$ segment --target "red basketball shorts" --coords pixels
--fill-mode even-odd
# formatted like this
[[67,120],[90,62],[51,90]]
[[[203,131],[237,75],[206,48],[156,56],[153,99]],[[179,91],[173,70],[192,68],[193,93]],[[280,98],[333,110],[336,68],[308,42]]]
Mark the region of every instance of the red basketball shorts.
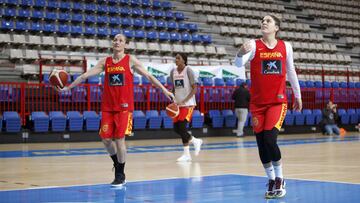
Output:
[[175,122],[187,120],[189,123],[191,120],[192,116],[194,107],[179,107],[179,115],[177,117],[173,118],[173,122],[175,123]]
[[101,138],[105,139],[108,138],[124,138],[126,134],[127,135],[130,135],[132,130],[132,112],[126,111],[109,112],[103,111],[102,113],[101,126],[99,134]]
[[250,104],[250,109],[252,116],[252,122],[253,130],[255,133],[259,133],[264,130],[272,130],[275,126],[279,131],[285,118],[287,109],[287,104],[285,103],[281,103],[283,104],[278,104],[260,105]]

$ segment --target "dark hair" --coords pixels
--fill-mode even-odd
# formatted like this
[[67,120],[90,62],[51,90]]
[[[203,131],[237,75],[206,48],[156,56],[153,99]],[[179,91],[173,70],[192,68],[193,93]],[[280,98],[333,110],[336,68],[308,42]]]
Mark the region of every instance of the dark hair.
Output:
[[273,17],[274,22],[275,20],[275,26],[276,24],[279,28],[279,29],[276,33],[276,35],[277,35],[280,29],[281,22],[281,20],[277,17],[274,15],[269,15],[272,19]]
[[180,55],[184,61],[185,65],[187,65],[187,60],[188,62],[187,55],[188,54],[182,53],[178,53],[175,55]]

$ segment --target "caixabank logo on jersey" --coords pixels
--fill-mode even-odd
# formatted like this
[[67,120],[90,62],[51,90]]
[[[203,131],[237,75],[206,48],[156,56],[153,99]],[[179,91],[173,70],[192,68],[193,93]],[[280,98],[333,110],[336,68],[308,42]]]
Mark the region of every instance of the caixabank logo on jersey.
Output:
[[262,73],[265,74],[282,74],[282,64],[280,60],[263,60],[262,63]]

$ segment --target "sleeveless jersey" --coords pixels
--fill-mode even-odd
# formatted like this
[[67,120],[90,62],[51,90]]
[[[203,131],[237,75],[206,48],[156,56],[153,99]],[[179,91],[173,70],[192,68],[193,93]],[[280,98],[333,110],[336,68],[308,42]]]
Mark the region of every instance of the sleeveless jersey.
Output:
[[102,96],[102,111],[134,111],[134,104],[133,81],[133,74],[130,68],[130,55],[125,55],[119,62],[114,64],[112,57],[107,57],[105,63],[105,69],[104,88]]
[[[175,67],[172,72],[173,83],[175,90],[175,94],[174,94],[176,102],[180,102],[182,101],[191,93],[192,89],[188,74],[188,66],[186,66],[182,71],[180,74]],[[182,106],[196,106],[195,94],[193,97],[187,101],[184,105],[179,105]]]
[[264,104],[283,103],[287,103],[286,92],[286,49],[284,41],[278,39],[277,45],[273,49],[269,49],[261,40],[255,40],[256,48],[254,57],[250,63],[251,85],[250,91],[251,93],[251,104]]

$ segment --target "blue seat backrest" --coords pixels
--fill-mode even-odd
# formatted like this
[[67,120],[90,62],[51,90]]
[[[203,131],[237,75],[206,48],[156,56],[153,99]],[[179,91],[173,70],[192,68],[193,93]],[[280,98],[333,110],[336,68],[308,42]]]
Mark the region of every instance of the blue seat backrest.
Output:
[[320,81],[315,81],[314,84],[316,88],[322,88],[323,87],[323,83]]
[[145,117],[145,115],[142,111],[138,110],[135,110],[133,113],[133,117]]
[[332,83],[331,81],[331,87],[334,88],[339,88],[339,83],[337,81],[333,81]]
[[221,78],[216,78],[214,79],[215,85],[216,86],[224,86],[225,84],[223,79]]
[[222,115],[225,116],[230,116],[234,115],[233,111],[229,109],[224,109],[226,110],[222,110]]
[[219,110],[209,110],[209,114],[210,118],[214,117],[215,116],[220,116],[221,115]]
[[309,109],[303,109],[303,114],[306,115],[311,115],[312,113],[313,112]]

